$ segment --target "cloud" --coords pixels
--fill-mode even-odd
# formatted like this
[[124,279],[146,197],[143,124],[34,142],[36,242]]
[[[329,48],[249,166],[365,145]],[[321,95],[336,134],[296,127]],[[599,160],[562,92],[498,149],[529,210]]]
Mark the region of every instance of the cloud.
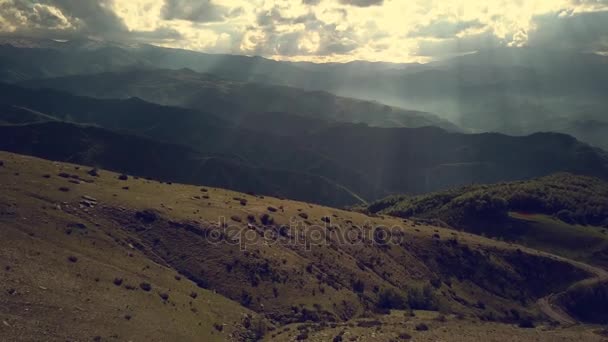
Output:
[[527,45],[556,49],[557,48],[573,49],[589,51],[606,51],[608,48],[608,11],[595,12],[577,13],[570,11],[556,13],[552,13],[536,16],[533,21],[535,29],[529,32]]
[[242,8],[231,8],[214,3],[210,0],[165,0],[164,6],[162,9],[162,15],[164,19],[169,20],[180,19],[195,22],[214,22],[223,21],[228,18],[240,15]]
[[465,21],[450,21],[443,19],[440,20],[432,22],[429,24],[421,26],[408,33],[409,37],[443,38],[453,38],[464,31],[472,29],[479,29],[485,26],[477,19]]
[[360,7],[381,6],[384,2],[384,0],[340,0],[340,3],[346,5],[350,5]]
[[525,1],[497,0],[476,1],[472,0],[295,0],[0,0],[0,33],[55,38],[93,37],[130,42],[144,42],[163,46],[190,49],[207,52],[259,55],[276,59],[322,61],[378,60],[396,62],[423,62],[482,49],[503,46],[533,46],[608,51],[606,39],[608,0],[529,0]]

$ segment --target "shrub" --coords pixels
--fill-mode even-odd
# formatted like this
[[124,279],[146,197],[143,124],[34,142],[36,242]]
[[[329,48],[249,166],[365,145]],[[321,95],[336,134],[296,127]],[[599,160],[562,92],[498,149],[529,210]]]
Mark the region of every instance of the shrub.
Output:
[[523,328],[533,328],[535,327],[534,323],[531,319],[527,318],[524,318],[523,320],[522,318],[518,324],[518,327]]
[[115,278],[113,281],[114,285],[119,286],[121,286],[123,282],[123,279],[121,278]]
[[69,192],[71,190],[67,187],[61,187],[60,186],[59,191],[65,192]]
[[240,222],[238,223],[242,222],[241,218],[235,215],[233,215],[232,217],[231,215],[231,220],[235,221],[236,222]]
[[267,209],[268,211],[273,212],[277,212],[277,209],[271,206],[270,205]]
[[354,292],[359,293],[363,293],[365,289],[365,285],[361,280],[357,280],[353,282],[352,287]]
[[148,282],[144,282],[140,283],[140,288],[145,291],[147,292],[151,291],[152,287],[151,284],[147,283]]
[[118,179],[121,180],[125,181],[129,179],[128,175],[124,174],[122,174],[118,176]]
[[160,298],[164,301],[167,301],[169,297],[169,294],[167,293],[162,292],[164,293],[159,293]]
[[270,225],[274,224],[274,220],[271,216],[267,214],[263,214],[260,218],[261,223],[265,225]]
[[403,332],[399,334],[398,337],[401,340],[409,340],[413,337],[412,336],[405,332]]
[[199,295],[195,292],[191,292],[190,295],[191,298],[196,299],[198,296]]
[[79,259],[75,256],[69,256],[68,258],[68,262],[69,261],[73,263],[76,263],[78,260]]
[[385,289],[380,292],[378,301],[377,306],[382,309],[392,310],[390,309],[402,310],[407,308],[407,302],[406,298],[394,290],[392,289]]
[[415,328],[416,331],[428,331],[429,329],[429,328],[426,324],[422,323],[421,323],[415,326]]
[[432,310],[436,309],[437,305],[437,301],[434,294],[433,289],[429,286],[425,286],[422,290],[415,288],[409,289],[407,295],[408,307],[417,310]]

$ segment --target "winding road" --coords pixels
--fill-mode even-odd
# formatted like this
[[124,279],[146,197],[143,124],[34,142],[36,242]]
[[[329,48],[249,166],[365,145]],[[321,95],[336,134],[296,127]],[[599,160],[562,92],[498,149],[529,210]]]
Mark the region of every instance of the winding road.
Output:
[[[567,289],[559,293],[553,293],[538,300],[537,303],[542,312],[553,320],[563,325],[567,326],[576,324],[579,322],[572,317],[563,309],[554,303],[554,300],[569,290]],[[578,268],[586,271],[594,275],[594,277],[588,278],[575,283],[570,286],[569,289],[575,286],[586,285],[592,285],[596,283],[608,281],[608,271],[601,268],[548,253],[536,251],[539,254],[557,261],[566,262]]]

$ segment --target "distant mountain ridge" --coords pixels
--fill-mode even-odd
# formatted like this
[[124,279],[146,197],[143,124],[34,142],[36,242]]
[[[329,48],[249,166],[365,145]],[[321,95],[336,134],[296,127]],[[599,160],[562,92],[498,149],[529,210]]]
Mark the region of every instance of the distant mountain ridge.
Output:
[[[438,128],[381,128],[358,124],[347,124],[276,113],[251,114],[245,118],[250,121],[232,122],[208,113],[187,109],[156,105],[134,98],[123,100],[86,98],[52,90],[35,90],[0,84],[0,109],[0,120],[15,123],[39,122],[45,118],[99,126],[128,136],[135,135],[152,142],[180,146],[200,156],[220,156],[234,165],[241,165],[245,170],[256,169],[280,171],[290,175],[309,175],[340,188],[329,191],[311,188],[298,188],[302,183],[291,178],[293,183],[282,182],[268,193],[325,204],[346,205],[377,199],[392,193],[425,193],[473,183],[488,183],[537,177],[563,171],[608,178],[608,158],[605,152],[582,143],[567,135],[552,133],[540,133],[525,137],[514,137],[497,134],[472,134],[450,133]],[[32,142],[25,138],[20,149],[11,144],[12,151],[23,153]],[[15,117],[15,108],[40,115]],[[224,187],[242,189],[237,176],[229,179],[234,185]],[[265,172],[266,182],[275,184],[270,173]],[[52,158],[41,151],[38,156]]]
[[[608,149],[608,134],[605,115],[608,104],[602,91],[608,82],[608,57],[595,54],[569,50],[551,50],[539,48],[495,48],[427,64],[401,64],[358,62],[321,64],[280,62],[259,57],[206,54],[192,51],[162,48],[143,44],[127,44],[83,40],[64,42],[26,38],[5,38],[0,46],[0,81],[15,82],[37,79],[109,72],[119,72],[135,69],[180,69],[187,68],[231,81],[294,87],[310,91],[326,91],[337,95],[375,101],[413,111],[434,113],[467,131],[474,132],[497,132],[516,135],[526,135],[539,131],[553,131],[567,133],[596,146]],[[602,124],[593,130],[579,129],[587,121],[596,121]]]
[[250,113],[276,112],[338,122],[363,123],[380,127],[414,127],[435,126],[454,131],[460,130],[457,126],[432,114],[416,111],[410,111],[373,102],[340,97],[321,91],[305,91],[297,88],[247,82],[229,81],[210,74],[200,74],[189,69],[171,70],[159,70],[142,69],[122,72],[113,72],[35,80],[19,83],[29,87],[58,89],[85,96],[103,98],[121,98],[136,97],[158,104],[182,107],[210,112],[229,120],[237,121]]

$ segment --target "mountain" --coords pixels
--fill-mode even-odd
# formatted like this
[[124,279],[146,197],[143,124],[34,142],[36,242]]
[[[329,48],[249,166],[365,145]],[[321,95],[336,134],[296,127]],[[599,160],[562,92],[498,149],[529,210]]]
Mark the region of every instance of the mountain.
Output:
[[57,89],[84,96],[117,99],[133,97],[164,105],[176,106],[210,112],[229,120],[238,121],[253,113],[275,112],[337,122],[360,123],[382,127],[414,127],[435,126],[455,131],[459,130],[456,126],[429,113],[405,110],[372,102],[340,97],[321,91],[304,91],[296,88],[255,83],[224,80],[209,74],[200,74],[188,69],[179,70],[138,70],[87,75],[82,75],[36,80],[20,83],[28,87]]
[[[164,184],[102,170],[92,175],[88,167],[0,152],[0,216],[2,268],[0,306],[4,340],[178,340],[182,341],[215,340],[251,341],[262,338],[281,341],[310,339],[319,340],[345,335],[365,340],[374,334],[379,341],[435,336],[444,340],[456,331],[462,336],[502,336],[505,332],[515,341],[569,339],[575,336],[600,341],[596,326],[550,327],[559,301],[551,299],[558,294],[569,295],[568,306],[580,296],[571,290],[575,285],[592,287],[602,275],[598,269],[563,258],[477,236],[388,217],[376,217],[294,201],[248,195],[221,189],[177,184]],[[540,324],[543,329],[525,329]]]
[[[564,121],[575,122],[597,121],[606,124],[605,114],[607,106],[602,90],[608,81],[608,57],[579,51],[538,48],[499,48],[482,50],[466,55],[427,64],[391,64],[360,62],[323,64],[279,62],[258,57],[204,54],[196,52],[143,45],[129,45],[106,42],[79,40],[61,43],[55,41],[5,37],[0,48],[0,80],[15,82],[35,79],[107,72],[117,72],[138,68],[191,69],[198,72],[212,74],[222,79],[238,82],[286,86],[379,102],[392,106],[411,109],[414,115],[416,111],[434,113],[469,132],[497,132],[516,135],[527,135],[539,131],[557,131],[573,135],[583,141],[608,149],[605,130],[590,132],[551,123]],[[388,125],[390,121],[383,120],[379,125]]]
[[441,222],[455,228],[508,240],[543,250],[606,267],[608,262],[608,182],[597,178],[561,173],[531,180],[485,185],[474,185],[418,196],[394,196],[372,203],[366,210],[372,213],[382,213],[405,218],[414,218]]
[[182,146],[158,142],[149,139],[117,133],[100,128],[83,126],[62,122],[47,122],[35,124],[0,126],[0,150],[12,151],[56,160],[84,164],[94,167],[100,167],[158,180],[215,186],[250,192],[296,198],[341,206],[360,201],[357,197],[343,187],[322,177],[291,171],[275,170],[256,167],[232,158],[216,155],[205,155]]
[[[567,135],[552,133],[540,133],[524,137],[516,137],[497,134],[470,134],[452,133],[436,128],[385,128],[371,127],[361,124],[344,124],[277,113],[250,115],[248,120],[259,122],[251,125],[244,121],[245,126],[199,111],[155,105],[138,99],[117,100],[85,98],[51,90],[33,90],[4,84],[0,93],[0,104],[16,106],[64,120],[84,124],[94,124],[112,130],[185,147],[203,155],[222,156],[235,162],[257,168],[277,170],[321,177],[352,194],[351,199],[358,198],[368,201],[380,198],[392,193],[424,193],[472,183],[489,183],[538,177],[561,171],[608,178],[608,159],[605,152],[582,143]],[[293,197],[315,202],[326,200],[311,198],[315,190],[308,190],[307,197]],[[262,121],[280,117],[268,124]],[[350,203],[340,202],[341,205],[361,202],[357,200]],[[343,198],[341,190],[335,198]],[[298,192],[288,191],[292,196]]]

